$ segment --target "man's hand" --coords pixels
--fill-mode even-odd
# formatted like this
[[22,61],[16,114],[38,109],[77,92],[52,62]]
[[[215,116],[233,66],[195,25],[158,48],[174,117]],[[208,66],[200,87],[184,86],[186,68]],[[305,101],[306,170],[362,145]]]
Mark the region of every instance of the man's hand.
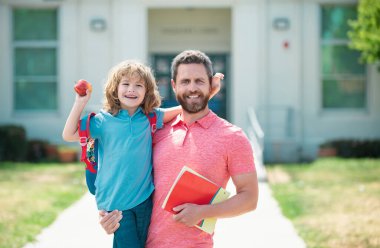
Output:
[[187,203],[174,207],[173,210],[180,213],[173,215],[173,219],[178,222],[179,222],[189,227],[191,227],[197,224],[203,219],[202,215],[203,211],[202,210],[204,206],[203,205],[199,205]]
[[100,210],[99,213],[99,222],[107,234],[113,234],[120,226],[119,222],[122,218],[122,212],[117,210],[115,210],[109,213],[103,210]]

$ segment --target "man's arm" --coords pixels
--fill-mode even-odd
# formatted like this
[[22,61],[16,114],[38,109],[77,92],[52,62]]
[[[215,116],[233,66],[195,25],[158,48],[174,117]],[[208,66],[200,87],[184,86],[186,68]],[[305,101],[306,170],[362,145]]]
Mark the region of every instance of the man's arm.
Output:
[[181,212],[173,216],[174,220],[189,226],[194,226],[201,220],[205,218],[224,218],[237,216],[256,209],[258,200],[258,184],[256,172],[255,171],[251,173],[237,175],[232,177],[233,182],[236,188],[236,195],[221,203],[208,205],[199,205],[187,203],[177,206],[173,210]]

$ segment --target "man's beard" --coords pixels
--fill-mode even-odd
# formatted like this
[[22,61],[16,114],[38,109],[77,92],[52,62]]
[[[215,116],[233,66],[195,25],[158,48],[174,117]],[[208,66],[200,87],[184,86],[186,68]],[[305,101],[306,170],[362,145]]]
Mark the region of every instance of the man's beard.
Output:
[[187,99],[188,100],[192,100],[185,97],[189,94],[176,95],[177,100],[180,104],[182,106],[183,110],[189,113],[197,113],[205,109],[208,103],[210,97],[209,93],[208,95],[205,95],[200,92],[195,92],[193,93],[199,94],[200,101],[191,103],[188,103]]

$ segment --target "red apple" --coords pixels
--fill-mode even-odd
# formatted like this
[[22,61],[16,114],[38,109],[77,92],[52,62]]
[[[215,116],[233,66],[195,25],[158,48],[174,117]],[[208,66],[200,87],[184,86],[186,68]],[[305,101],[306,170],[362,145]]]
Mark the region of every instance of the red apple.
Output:
[[79,79],[81,80],[78,80],[74,87],[74,90],[79,94],[77,95],[84,96],[86,95],[86,91],[88,88],[91,93],[92,89],[92,85],[90,83],[83,79]]

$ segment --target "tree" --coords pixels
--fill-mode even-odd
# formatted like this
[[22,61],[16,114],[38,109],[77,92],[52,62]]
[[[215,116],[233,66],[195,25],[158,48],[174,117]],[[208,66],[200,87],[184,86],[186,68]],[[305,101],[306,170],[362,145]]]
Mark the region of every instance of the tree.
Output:
[[[351,40],[350,48],[361,51],[360,62],[368,64],[378,64],[380,61],[380,0],[360,0],[358,7],[358,15],[357,20],[350,20],[348,25],[352,28],[348,33],[348,35]],[[380,65],[379,68],[380,71]]]

